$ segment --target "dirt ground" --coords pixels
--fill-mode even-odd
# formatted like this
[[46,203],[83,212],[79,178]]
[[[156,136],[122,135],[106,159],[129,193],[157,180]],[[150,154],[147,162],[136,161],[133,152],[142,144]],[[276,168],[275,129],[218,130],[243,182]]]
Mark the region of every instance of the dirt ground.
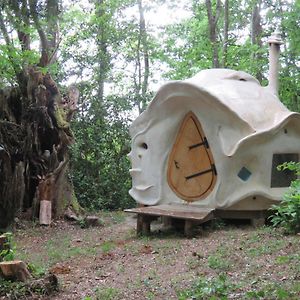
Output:
[[[58,276],[61,290],[52,296],[40,296],[36,298],[57,300],[66,299],[99,299],[103,300],[116,299],[157,299],[161,300],[168,299],[300,299],[300,257],[299,236],[284,236],[281,231],[266,226],[256,229],[246,224],[224,224],[224,222],[215,222],[203,229],[196,230],[193,238],[186,238],[179,232],[161,229],[159,224],[154,225],[153,234],[149,237],[137,237],[135,232],[136,220],[133,216],[120,212],[101,214],[104,226],[81,229],[79,225],[63,221],[57,222],[52,227],[43,227],[28,225],[14,234],[16,245],[17,257],[34,266],[37,273],[50,272]],[[198,290],[198,296],[190,293]],[[209,298],[214,294],[216,298]]]

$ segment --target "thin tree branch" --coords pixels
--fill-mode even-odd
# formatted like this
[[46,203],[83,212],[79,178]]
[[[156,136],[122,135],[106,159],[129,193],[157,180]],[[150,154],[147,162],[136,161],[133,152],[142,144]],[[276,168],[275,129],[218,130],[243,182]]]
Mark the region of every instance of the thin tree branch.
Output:
[[221,0],[217,0],[216,12],[215,17],[215,21],[214,19],[215,23],[215,27],[217,24],[218,20],[220,16],[221,10]]
[[[13,69],[18,83],[21,91],[23,93],[26,89],[26,77],[24,74],[24,73],[20,67],[16,63],[9,50],[8,54],[8,59]],[[3,15],[2,14],[1,9],[0,12],[0,29],[3,35],[5,41],[7,45],[8,49],[12,50],[13,49],[13,45],[6,28]]]
[[144,9],[142,4],[142,0],[139,0],[138,5],[139,5],[140,17],[140,35],[143,48],[144,64],[144,70],[142,87],[142,91],[143,103],[145,100],[145,98],[148,87],[149,71],[149,56],[148,51],[147,36],[145,20],[144,13]]
[[42,49],[41,65],[45,67],[48,63],[48,53],[49,49],[48,42],[46,35],[39,21],[38,13],[37,12],[36,8],[37,4],[37,0],[29,0],[30,12],[36,28],[38,32],[40,38]]
[[19,2],[12,0],[9,1],[9,6],[12,11],[14,14],[14,16],[10,14],[10,22],[15,25],[14,26],[17,32],[19,41],[21,45],[22,51],[29,50],[30,50],[30,35],[24,32],[24,29],[27,25],[29,28],[29,23],[28,14],[29,14],[26,0],[23,0],[21,10],[18,3]]
[[3,16],[1,10],[0,11],[0,29],[3,35],[5,41],[7,45],[7,46],[11,46],[12,45],[11,42],[9,35],[6,28]]

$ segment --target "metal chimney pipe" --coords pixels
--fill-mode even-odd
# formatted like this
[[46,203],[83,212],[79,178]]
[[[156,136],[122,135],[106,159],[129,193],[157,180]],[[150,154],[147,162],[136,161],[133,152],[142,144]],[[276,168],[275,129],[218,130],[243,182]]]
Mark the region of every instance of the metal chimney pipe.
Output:
[[279,65],[280,45],[284,43],[283,42],[281,38],[281,35],[278,29],[276,29],[269,38],[268,40],[269,48],[269,82],[268,86],[272,92],[276,95],[278,95],[278,89]]

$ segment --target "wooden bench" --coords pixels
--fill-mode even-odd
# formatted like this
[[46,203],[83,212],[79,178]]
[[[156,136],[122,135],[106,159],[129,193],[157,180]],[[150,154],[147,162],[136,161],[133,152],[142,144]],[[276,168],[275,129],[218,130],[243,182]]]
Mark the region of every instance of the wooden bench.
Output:
[[192,233],[192,230],[194,226],[205,222],[214,218],[213,209],[202,208],[189,205],[159,205],[155,206],[140,207],[131,209],[124,210],[126,212],[133,213],[137,213],[137,234],[149,235],[151,231],[151,222],[159,217],[163,217],[168,220],[180,219],[184,221],[184,234],[189,237]]
[[258,227],[264,225],[265,219],[268,215],[268,211],[264,210],[257,211],[255,210],[252,211],[222,210],[210,208],[202,208],[198,206],[185,204],[169,205],[165,204],[163,205],[139,207],[138,208],[126,209],[125,212],[133,213],[137,214],[137,234],[149,235],[151,231],[151,222],[155,220],[159,217],[163,218],[165,224],[176,225],[176,221],[181,220],[184,222],[184,234],[187,236],[191,236],[193,227],[200,224],[216,218],[229,219],[248,219],[254,227]]

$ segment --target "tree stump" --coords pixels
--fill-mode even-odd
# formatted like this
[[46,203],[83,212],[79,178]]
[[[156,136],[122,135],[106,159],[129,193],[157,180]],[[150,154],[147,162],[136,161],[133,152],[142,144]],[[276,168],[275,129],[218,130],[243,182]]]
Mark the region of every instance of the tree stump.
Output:
[[8,261],[0,262],[0,267],[1,275],[2,275],[4,279],[10,279],[24,282],[30,278],[31,278],[31,275],[28,270],[25,263],[23,261],[17,260],[13,260],[15,261]]
[[51,223],[51,215],[52,205],[51,201],[43,200],[41,201],[40,202],[40,206],[39,221],[40,225],[50,225]]
[[67,219],[69,221],[78,221],[81,219],[76,215],[77,214],[72,211],[74,210],[72,210],[68,207],[64,214],[65,219]]
[[91,227],[98,226],[100,225],[99,217],[95,216],[87,216],[87,218],[86,216],[84,220],[85,222],[87,227],[93,226]]

